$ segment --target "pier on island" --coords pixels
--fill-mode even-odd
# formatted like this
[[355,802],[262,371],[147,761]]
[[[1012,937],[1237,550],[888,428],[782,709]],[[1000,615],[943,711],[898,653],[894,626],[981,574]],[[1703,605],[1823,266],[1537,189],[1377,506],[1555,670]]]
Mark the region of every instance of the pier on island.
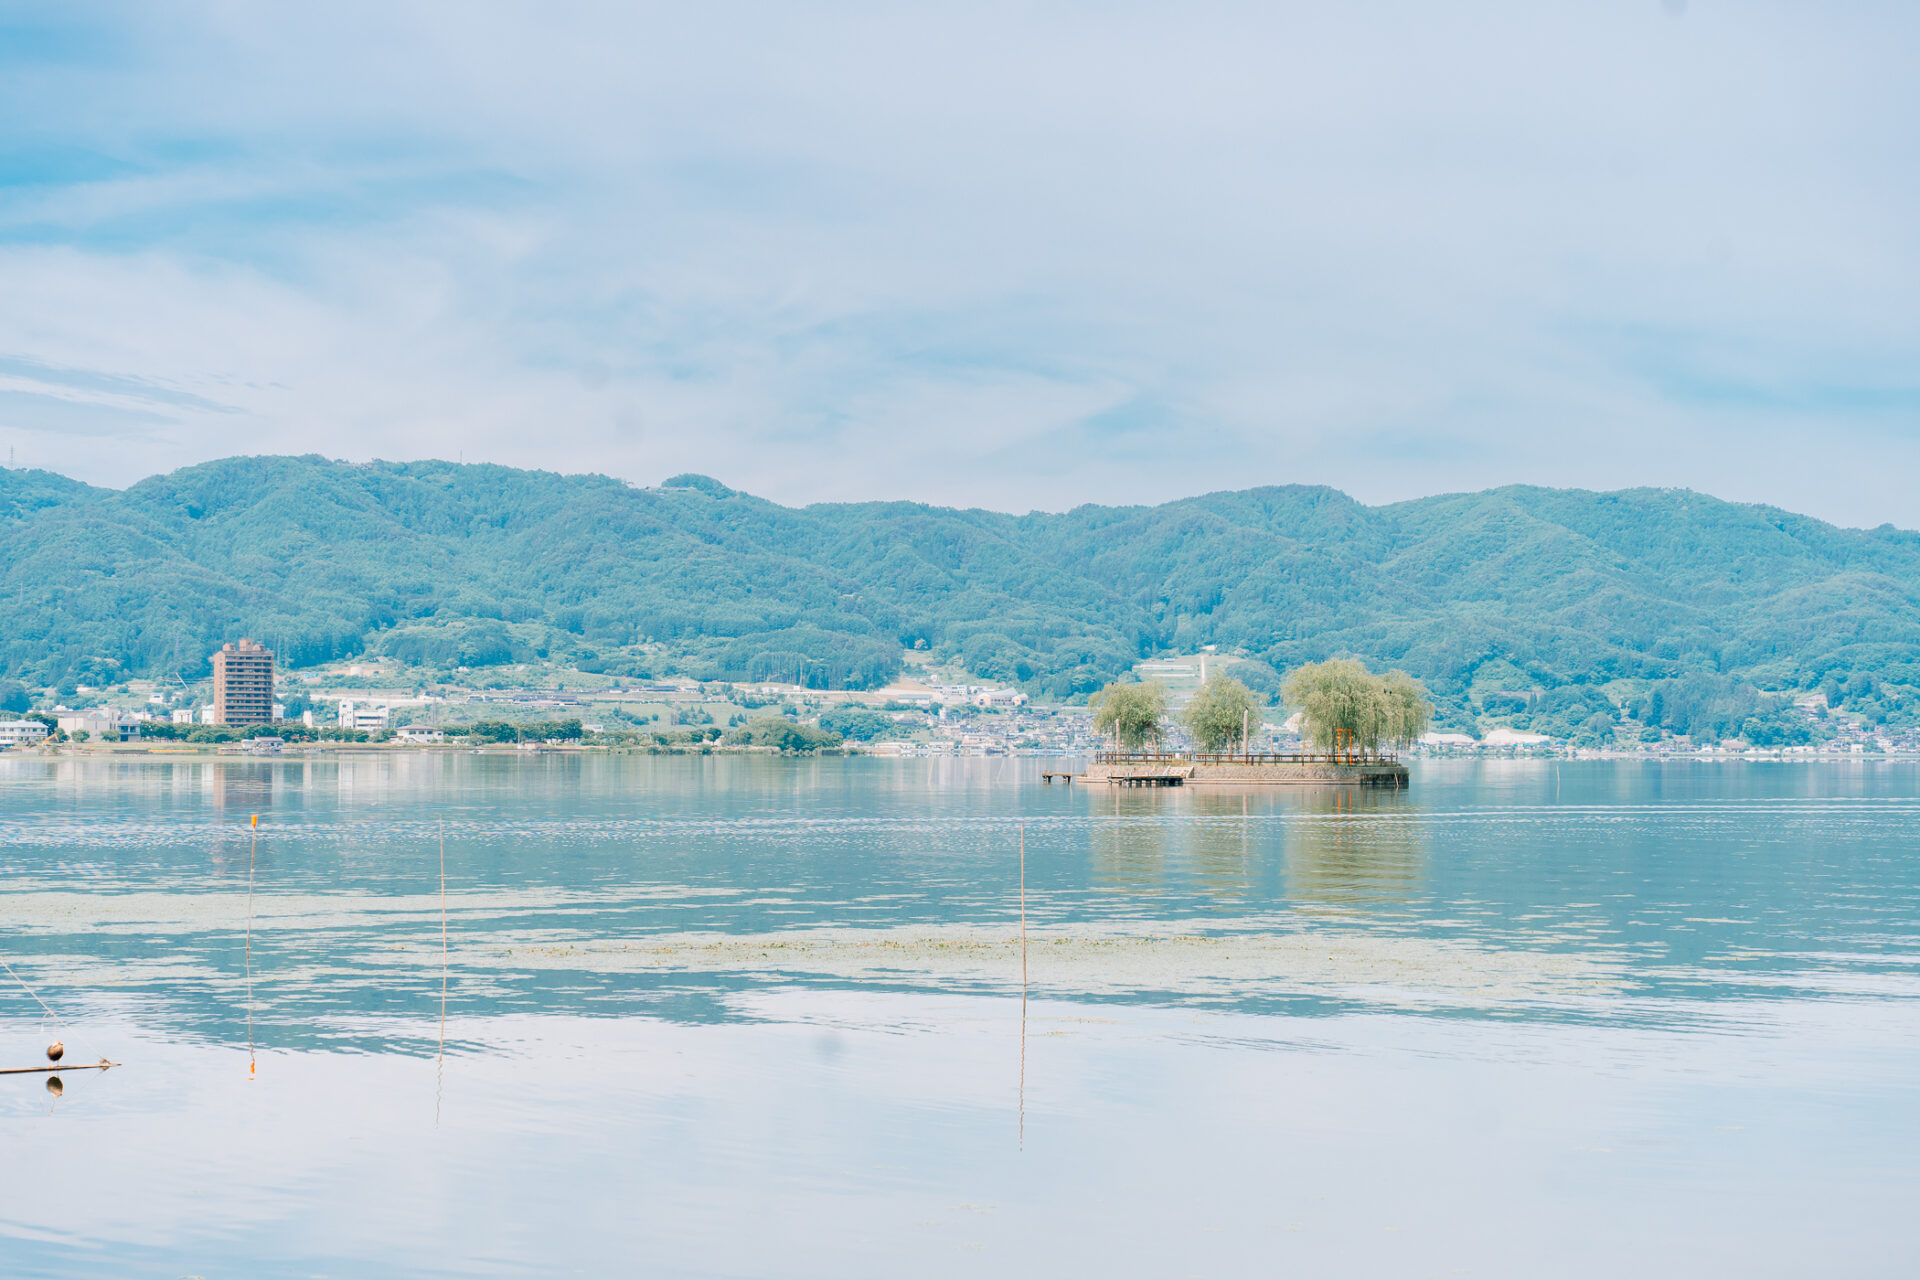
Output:
[[1410,776],[1406,765],[1390,755],[1375,754],[1150,752],[1099,751],[1086,772],[1068,780],[1132,787],[1145,786],[1337,784],[1406,788]]

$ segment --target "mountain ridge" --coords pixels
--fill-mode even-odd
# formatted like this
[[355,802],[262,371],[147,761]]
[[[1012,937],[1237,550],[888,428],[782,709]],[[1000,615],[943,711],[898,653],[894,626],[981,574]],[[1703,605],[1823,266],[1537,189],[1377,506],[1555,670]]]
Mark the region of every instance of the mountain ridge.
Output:
[[649,488],[608,477],[436,461],[348,464],[308,455],[224,458],[107,490],[46,472],[0,471],[0,581],[16,620],[0,644],[0,672],[46,685],[129,674],[198,674],[217,643],[245,632],[277,642],[295,665],[395,646],[446,664],[548,650],[608,669],[872,688],[898,672],[902,648],[933,648],[979,674],[1060,698],[1080,696],[1147,656],[1211,645],[1249,657],[1250,678],[1342,652],[1426,679],[1445,707],[1464,712],[1492,681],[1538,688],[1701,677],[1775,690],[1857,680],[1920,686],[1920,532],[1844,529],[1778,508],[1670,489],[1570,490],[1518,485],[1369,506],[1324,485],[1280,485],[1209,493],[1161,504],[1013,514],[890,500],[786,507],[690,473]]

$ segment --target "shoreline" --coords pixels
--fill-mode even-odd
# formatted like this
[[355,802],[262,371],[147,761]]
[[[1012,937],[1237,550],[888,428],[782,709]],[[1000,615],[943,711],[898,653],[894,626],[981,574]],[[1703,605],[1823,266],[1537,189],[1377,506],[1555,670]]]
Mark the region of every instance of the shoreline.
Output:
[[[746,744],[645,745],[615,743],[543,744],[358,743],[336,742],[290,744],[276,751],[254,752],[233,743],[69,743],[0,749],[0,760],[142,757],[218,758],[263,761],[343,755],[477,755],[519,757],[546,755],[592,755],[827,757],[915,760],[987,759],[1086,760],[1091,774],[1093,752],[1029,750],[1002,752],[956,751],[906,754],[854,744],[799,752]],[[1404,753],[1399,761],[1532,760],[1560,762],[1610,760],[1671,761],[1763,761],[1785,763],[1842,763],[1920,761],[1920,750],[1872,751],[1817,751],[1798,749],[1655,751],[1495,747]]]

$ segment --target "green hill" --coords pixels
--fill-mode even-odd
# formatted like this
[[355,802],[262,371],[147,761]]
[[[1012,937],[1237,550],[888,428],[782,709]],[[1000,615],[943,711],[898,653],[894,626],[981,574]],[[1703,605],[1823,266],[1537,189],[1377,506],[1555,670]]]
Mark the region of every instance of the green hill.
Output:
[[[217,643],[244,633],[269,639],[295,666],[372,649],[430,665],[479,667],[548,651],[590,669],[872,688],[896,674],[903,646],[951,653],[973,671],[1060,698],[1086,693],[1142,657],[1214,644],[1275,669],[1341,652],[1422,676],[1454,716],[1498,698],[1546,699],[1576,721],[1603,700],[1579,692],[1621,680],[1694,703],[1816,685],[1882,719],[1909,716],[1920,675],[1920,535],[1887,527],[1850,531],[1778,510],[1663,489],[1602,493],[1515,487],[1368,508],[1330,488],[1291,486],[1212,494],[1154,507],[1093,507],[1021,516],[896,502],[783,507],[689,475],[646,490],[610,478],[439,463],[348,465],[313,457],[230,458],[107,491],[37,471],[0,471],[0,542],[11,621],[0,644],[0,670],[33,683],[109,682],[123,674],[199,674]],[[1273,683],[1261,665],[1244,664],[1255,682]]]

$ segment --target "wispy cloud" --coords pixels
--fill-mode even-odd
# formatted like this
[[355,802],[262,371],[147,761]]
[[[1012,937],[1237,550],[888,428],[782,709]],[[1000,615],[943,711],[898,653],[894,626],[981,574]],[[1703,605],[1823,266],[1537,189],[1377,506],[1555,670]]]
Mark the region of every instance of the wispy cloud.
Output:
[[1667,7],[1653,1],[1588,7],[1480,4],[882,7],[370,4],[296,11],[225,5],[64,7],[9,42],[0,114],[0,436],[26,460],[108,483],[242,449],[482,458],[651,479],[693,468],[784,500],[904,496],[1017,508],[1138,500],[1261,482],[1331,482],[1372,501],[1498,483],[1683,484],[1861,523],[1920,523],[1920,404],[1916,406],[1920,92],[1904,65],[1920,16],[1903,5]]

